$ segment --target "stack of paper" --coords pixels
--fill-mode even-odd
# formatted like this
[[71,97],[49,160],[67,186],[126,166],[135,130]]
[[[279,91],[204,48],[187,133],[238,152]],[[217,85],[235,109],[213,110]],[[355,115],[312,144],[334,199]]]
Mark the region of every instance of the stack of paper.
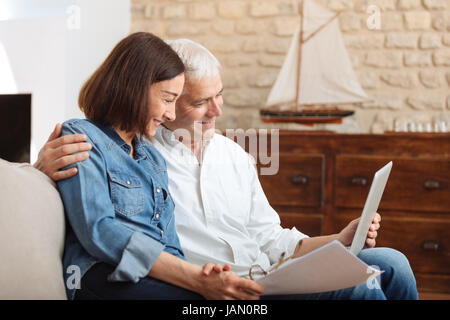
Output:
[[361,260],[344,247],[339,241],[336,240],[301,257],[290,260],[264,277],[257,280],[255,280],[264,286],[264,295],[285,294],[299,294],[324,292],[337,290],[355,286],[366,282],[370,283],[383,272],[368,265]]

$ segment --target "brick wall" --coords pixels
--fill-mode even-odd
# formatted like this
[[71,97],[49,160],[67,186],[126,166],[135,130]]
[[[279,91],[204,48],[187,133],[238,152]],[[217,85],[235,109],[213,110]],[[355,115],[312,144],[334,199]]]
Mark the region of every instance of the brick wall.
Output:
[[[356,116],[346,119],[344,125],[328,127],[343,132],[381,132],[392,128],[394,120],[401,123],[408,120],[430,122],[437,118],[448,118],[450,107],[450,0],[315,0],[334,11],[340,11],[340,25],[349,54],[361,84],[373,101],[350,107],[356,110]],[[274,127],[260,122],[258,111],[264,104],[271,87],[283,62],[293,34],[299,22],[299,1],[295,0],[132,0],[132,31],[149,31],[165,39],[188,38],[199,42],[207,47],[217,56],[223,67],[222,73],[224,85],[224,116],[217,123],[218,129],[233,128],[269,128]],[[380,9],[380,29],[370,30],[375,14],[370,9],[371,4]],[[281,128],[306,128],[298,125],[276,125]]]

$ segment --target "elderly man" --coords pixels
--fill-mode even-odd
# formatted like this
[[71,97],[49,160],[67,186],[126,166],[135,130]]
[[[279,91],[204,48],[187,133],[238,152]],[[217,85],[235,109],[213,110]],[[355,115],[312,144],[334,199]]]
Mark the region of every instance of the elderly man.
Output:
[[[266,270],[277,261],[283,252],[296,257],[301,256],[333,240],[338,240],[345,245],[350,245],[356,230],[358,219],[352,221],[338,234],[316,237],[307,237],[295,228],[287,229],[281,227],[279,217],[269,204],[260,185],[255,167],[249,156],[240,146],[224,136],[215,133],[215,121],[222,113],[222,96],[223,88],[220,73],[220,65],[216,58],[204,47],[186,38],[168,42],[179,55],[186,67],[186,80],[183,92],[176,104],[176,119],[161,126],[151,142],[166,159],[168,171],[170,188],[175,204],[176,228],[188,262],[203,265],[211,260],[221,265],[210,272],[221,272],[222,264],[243,277],[252,265],[257,264]],[[381,217],[377,212],[367,236],[366,248],[358,256],[369,265],[376,265],[385,271],[377,288],[370,289],[366,284],[342,290],[317,294],[270,297],[275,298],[314,299],[417,299],[417,291],[414,276],[405,256],[399,252],[388,248],[374,248]],[[61,128],[57,125],[48,142],[42,149],[35,166],[54,180],[64,179],[77,174],[75,167],[65,171],[58,171],[63,167],[87,158],[90,146],[79,135],[59,137]]]

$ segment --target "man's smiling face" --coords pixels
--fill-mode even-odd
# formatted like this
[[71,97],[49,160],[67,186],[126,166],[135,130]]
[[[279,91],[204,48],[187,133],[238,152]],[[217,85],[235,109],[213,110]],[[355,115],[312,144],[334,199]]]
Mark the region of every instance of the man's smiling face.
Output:
[[183,92],[176,103],[176,118],[173,122],[168,122],[164,125],[169,129],[173,131],[177,129],[184,129],[188,131],[192,140],[197,134],[197,138],[200,133],[204,140],[212,137],[215,131],[215,123],[216,117],[221,116],[222,112],[221,108],[223,104],[222,92],[223,88],[220,73],[215,76],[204,78],[197,80],[193,80],[187,79],[184,86]]

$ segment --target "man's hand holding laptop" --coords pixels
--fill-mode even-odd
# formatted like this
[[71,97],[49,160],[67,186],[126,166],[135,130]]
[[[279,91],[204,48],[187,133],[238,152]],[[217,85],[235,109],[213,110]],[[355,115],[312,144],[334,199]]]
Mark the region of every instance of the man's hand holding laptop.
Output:
[[[298,244],[292,257],[299,257],[304,255],[334,240],[338,240],[345,246],[349,246],[351,245],[357,229],[360,219],[358,218],[353,220],[343,229],[339,233],[326,236],[322,236],[307,238],[302,239]],[[371,248],[375,247],[376,243],[376,238],[380,227],[381,217],[380,213],[375,213],[374,217],[368,231],[365,243],[364,248]]]
[[[360,218],[351,221],[338,235],[338,240],[345,246],[350,246],[356,232]],[[373,248],[376,244],[377,230],[379,230],[380,226],[381,217],[379,213],[376,213],[369,228],[366,239],[364,248]]]

